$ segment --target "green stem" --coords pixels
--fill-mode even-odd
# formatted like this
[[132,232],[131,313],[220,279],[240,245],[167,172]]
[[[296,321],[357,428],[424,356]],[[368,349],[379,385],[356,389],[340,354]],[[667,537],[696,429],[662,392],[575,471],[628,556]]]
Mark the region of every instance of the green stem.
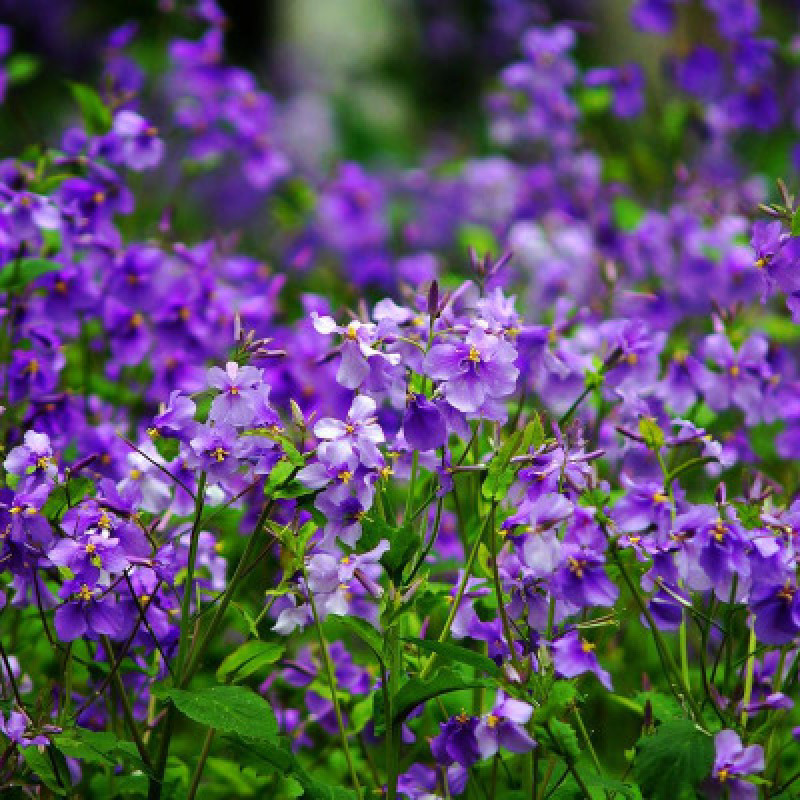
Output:
[[[318,615],[313,593],[308,585],[307,575],[305,581],[322,657],[329,684],[332,702],[344,753],[354,788],[358,797],[361,797],[361,789],[356,770],[349,747],[347,735],[345,730],[339,702],[337,685],[327,645]],[[391,720],[387,720],[387,724],[391,724]]]
[[194,575],[199,541],[200,525],[204,502],[206,477],[205,473],[201,473],[198,483],[195,501],[194,522],[191,530],[187,569],[181,607],[180,630],[177,663],[177,674],[182,677],[189,639],[189,619],[191,611],[191,603],[193,591]]
[[[121,702],[125,724],[133,740],[139,754],[143,762],[150,768],[152,768],[152,762],[146,747],[142,739],[124,686],[122,683],[118,670],[113,674],[112,683],[116,690]],[[113,646],[108,636],[102,636],[103,647],[106,651],[108,658],[113,660]]]
[[415,449],[412,456],[410,483],[407,492],[404,516],[404,523],[409,523],[412,519],[413,508],[419,464],[419,452]]
[[186,795],[187,800],[194,800],[199,786],[204,768],[209,755],[215,732],[213,727],[208,729],[197,765],[194,772],[190,787]]
[[[494,514],[489,514],[474,542],[465,566],[464,573],[441,633],[438,639],[439,643],[446,641],[465,591],[467,583],[481,543],[492,518]],[[436,653],[432,653],[419,675],[420,679],[425,680],[431,673],[436,661]]]
[[579,710],[577,706],[573,706],[573,712],[579,732],[586,746],[598,775],[602,775],[603,770],[586,728]]
[[264,508],[249,539],[232,578],[221,599],[207,631],[197,645],[192,650],[184,673],[180,680],[179,686],[184,689],[196,671],[205,652],[222,622],[226,612],[240,583],[248,573],[248,563],[255,548],[260,532],[264,527],[273,507],[271,500]]
[[648,623],[655,643],[665,669],[665,676],[674,692],[670,671],[678,682],[688,705],[695,723],[705,729],[702,713],[691,694],[690,687],[683,681],[683,676],[666,644],[647,604],[640,594],[635,584],[627,570],[621,557],[616,543],[609,534],[605,526],[601,524],[601,529],[608,540],[610,553],[635,601]]
[[746,709],[750,702],[752,695],[752,691],[754,679],[755,655],[757,644],[753,620],[749,625],[748,654],[744,692],[742,703],[743,709],[741,715],[741,726],[744,731],[747,724],[748,714]]
[[495,512],[496,504],[493,502],[489,516],[490,533],[489,538],[491,547],[492,572],[498,608],[500,615],[505,638],[509,649],[512,663],[519,676],[522,677],[522,666],[519,662],[516,652],[510,624],[504,604],[498,564],[497,532],[495,522]]
[[681,662],[681,670],[683,681],[686,686],[690,686],[690,679],[688,655],[687,630],[686,610],[681,608],[682,617],[679,629],[679,642]]

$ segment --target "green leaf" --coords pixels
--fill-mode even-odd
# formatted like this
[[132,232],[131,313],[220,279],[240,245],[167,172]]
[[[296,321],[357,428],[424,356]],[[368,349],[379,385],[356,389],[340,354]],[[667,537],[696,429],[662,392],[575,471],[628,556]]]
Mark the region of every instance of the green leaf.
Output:
[[504,444],[490,462],[487,474],[482,485],[482,494],[487,500],[494,499],[499,501],[504,498],[514,479],[515,471],[509,462],[523,441],[523,431],[517,431],[508,437]]
[[262,764],[269,767],[271,772],[277,772],[283,775],[291,775],[299,783],[303,790],[303,797],[307,800],[356,800],[356,794],[349,790],[321,783],[309,775],[289,748],[281,741],[277,740],[273,742],[249,739],[245,737],[235,737],[234,742],[249,755]]
[[269,740],[277,737],[278,725],[273,710],[264,698],[248,688],[240,686],[216,686],[190,691],[172,688],[159,693],[171,701],[179,711],[195,721],[223,732],[235,733],[255,740]]
[[16,53],[9,60],[6,67],[7,77],[7,81],[10,86],[22,84],[27,82],[34,78],[39,71],[41,66],[41,61],[36,56],[25,53]]
[[640,205],[630,198],[621,195],[613,199],[612,206],[613,219],[617,227],[625,231],[633,231],[638,227],[639,223],[644,215],[644,211]]
[[604,112],[610,107],[612,98],[611,91],[608,87],[584,87],[577,93],[577,102],[579,107],[584,114],[595,114]]
[[457,234],[458,242],[461,248],[465,250],[472,249],[480,258],[486,254],[494,255],[499,252],[499,248],[497,240],[492,231],[485,227],[472,224],[465,224],[460,227]]
[[90,763],[101,764],[115,764],[116,760],[113,755],[119,744],[119,739],[111,732],[97,732],[79,728],[72,728],[51,738],[55,746],[66,756]]
[[276,642],[268,642],[257,640],[251,640],[242,645],[224,659],[217,671],[216,676],[218,680],[234,683],[241,681],[265,667],[278,661],[283,653],[285,648],[283,644]]
[[568,708],[575,703],[578,693],[574,684],[568,681],[555,681],[548,689],[542,704],[535,711],[535,722],[544,724],[553,719],[563,715]]
[[597,792],[597,797],[602,799],[610,797],[611,792],[617,793],[628,800],[641,800],[642,796],[638,787],[633,784],[599,775],[593,770],[585,770],[582,774],[583,779],[587,786],[592,790],[597,789],[602,791]]
[[70,92],[80,108],[82,116],[88,132],[92,134],[101,134],[106,133],[110,130],[112,121],[111,112],[96,91],[88,86],[73,82],[67,82]]
[[87,477],[79,475],[59,485],[52,490],[41,511],[42,515],[49,519],[56,518],[69,507],[73,507],[94,490],[95,483]]
[[386,570],[390,578],[397,584],[401,582],[403,570],[411,563],[421,546],[422,540],[411,524],[395,527],[378,518],[365,517],[362,522],[362,537],[359,545],[368,551],[378,545],[381,540],[389,541],[390,547],[381,557],[380,562]]
[[37,746],[31,746],[23,749],[22,754],[27,765],[30,769],[50,791],[58,795],[67,795],[64,782],[69,772],[65,769],[61,771],[61,783],[56,775],[50,756],[55,751],[45,749],[43,753]]
[[364,619],[357,617],[334,616],[329,617],[330,620],[343,627],[360,639],[373,653],[381,662],[384,662],[384,639],[382,634],[372,625]]
[[673,696],[661,693],[654,690],[652,691],[641,691],[636,693],[635,700],[641,709],[640,713],[644,714],[645,705],[649,701],[651,706],[653,718],[658,722],[665,722],[672,719],[684,717],[684,710]]
[[42,275],[63,269],[63,265],[52,260],[41,258],[26,258],[15,262],[8,262],[0,272],[0,290],[6,291],[22,289]]
[[673,719],[660,724],[653,735],[641,738],[637,744],[637,752],[634,762],[634,771],[644,796],[653,800],[675,800],[686,790],[694,788],[710,774],[714,757],[714,739],[687,719]]
[[552,719],[544,726],[541,729],[552,742],[555,749],[566,758],[574,760],[580,758],[581,750],[577,735],[573,727],[568,723],[556,719]]
[[444,667],[438,671],[430,678],[424,681],[416,677],[410,679],[399,690],[393,700],[393,716],[395,722],[402,720],[417,706],[433,698],[452,692],[476,688],[490,688],[494,686],[493,682],[486,679],[467,679],[460,673],[451,667]]
[[648,448],[654,451],[658,450],[665,445],[665,435],[654,418],[650,417],[642,417],[639,422],[639,433]]
[[792,213],[791,224],[791,232],[792,236],[800,236],[800,208]]
[[478,670],[497,677],[502,676],[502,670],[494,661],[484,654],[470,650],[465,647],[447,642],[442,642],[410,637],[403,637],[403,641],[411,643],[418,648],[445,657],[449,663],[459,662],[473,667]]
[[733,505],[735,506],[739,520],[744,527],[750,530],[762,527],[763,523],[761,519],[761,507],[758,503],[749,505],[741,502],[734,501]]

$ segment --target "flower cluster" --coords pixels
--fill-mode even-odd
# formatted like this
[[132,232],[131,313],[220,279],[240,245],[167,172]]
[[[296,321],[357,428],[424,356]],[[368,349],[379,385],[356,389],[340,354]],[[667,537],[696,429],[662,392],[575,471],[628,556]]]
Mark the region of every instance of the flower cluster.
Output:
[[[47,141],[0,161],[0,706],[0,788],[32,795],[237,796],[391,798],[612,796],[791,797],[799,774],[800,511],[793,460],[800,437],[800,210],[782,180],[773,198],[761,173],[764,152],[780,150],[789,171],[800,77],[797,41],[767,35],[787,28],[783,5],[745,0],[636,0],[631,28],[659,38],[663,60],[639,65],[633,56],[585,66],[592,23],[551,20],[545,2],[487,2],[485,36],[473,42],[456,3],[419,4],[420,39],[450,54],[465,48],[485,70],[482,130],[420,144],[412,162],[359,160],[358,131],[326,129],[343,100],[290,45],[274,92],[227,56],[231,27],[214,0],[199,0],[186,8],[160,3],[161,34],[130,22],[111,32],[97,54],[102,88],[71,84],[75,107]],[[0,101],[23,91],[36,59],[11,51],[12,29],[0,25]]]

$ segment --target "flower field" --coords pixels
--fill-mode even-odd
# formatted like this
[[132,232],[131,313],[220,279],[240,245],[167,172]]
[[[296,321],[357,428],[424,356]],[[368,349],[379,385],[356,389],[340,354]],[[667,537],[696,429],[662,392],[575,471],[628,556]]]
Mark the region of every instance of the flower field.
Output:
[[8,0],[0,4],[0,795],[11,798],[407,800],[788,800],[800,796],[800,465],[800,134],[800,10],[789,0],[285,0],[273,3],[149,0],[126,7],[83,0]]

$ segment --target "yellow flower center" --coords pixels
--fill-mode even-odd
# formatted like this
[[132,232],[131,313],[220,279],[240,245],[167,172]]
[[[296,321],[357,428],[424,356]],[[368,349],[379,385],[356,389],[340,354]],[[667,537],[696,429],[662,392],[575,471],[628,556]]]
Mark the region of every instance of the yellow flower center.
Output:
[[487,725],[490,729],[494,729],[497,725],[500,719],[497,715],[493,714],[489,714],[487,717]]
[[482,359],[481,358],[481,354],[479,350],[475,346],[471,346],[469,351],[468,358],[471,362],[476,363],[480,363]]
[[353,476],[352,472],[348,470],[342,470],[338,475],[338,479],[344,484],[348,484],[352,480]]
[[227,457],[230,452],[220,446],[219,446],[210,452],[210,456],[215,459],[218,463],[222,463]]
[[581,647],[583,652],[587,653],[592,652],[595,648],[594,644],[586,640],[581,639]]
[[723,768],[718,771],[717,775],[718,779],[721,783],[725,783],[729,777],[729,773],[728,769]]
[[83,601],[87,602],[92,599],[92,593],[87,584],[83,584],[80,589],[78,593],[78,597]]
[[655,504],[663,504],[669,502],[668,496],[659,492],[653,493],[652,499]]
[[345,424],[345,429],[346,433],[351,434],[355,432],[355,426],[349,423]]
[[132,480],[137,481],[141,479],[143,474],[142,474],[141,470],[137,469],[138,468],[134,468],[130,470],[129,475]]
[[740,369],[738,365],[732,365],[729,369],[729,373],[732,377],[737,378],[740,373]]
[[93,555],[96,551],[96,546],[95,544],[90,542],[86,544],[85,548],[85,552],[89,555]]
[[105,512],[103,512],[97,523],[97,527],[107,530],[110,530],[112,526],[111,520]]
[[585,561],[581,561],[577,559],[570,557],[568,560],[568,569],[577,577],[582,579],[583,575],[585,565]]
[[629,365],[636,365],[638,362],[638,355],[635,353],[630,353],[626,356],[626,360]]

